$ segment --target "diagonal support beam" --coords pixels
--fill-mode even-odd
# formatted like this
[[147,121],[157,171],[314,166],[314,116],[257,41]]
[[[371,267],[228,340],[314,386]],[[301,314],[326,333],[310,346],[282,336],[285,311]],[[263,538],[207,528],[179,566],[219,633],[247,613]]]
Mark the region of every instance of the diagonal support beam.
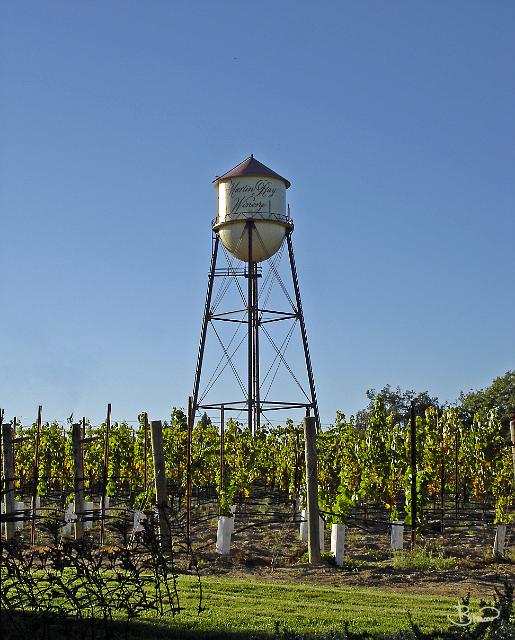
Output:
[[317,431],[320,430],[321,426],[314,379],[308,343],[307,334],[302,306],[300,291],[293,249],[292,239],[291,237],[292,233],[291,230],[287,233],[287,239],[288,249],[291,271],[295,294],[301,330],[308,378],[310,387],[311,399],[316,421],[316,425]]
[[219,236],[217,233],[215,237],[212,255],[210,271],[208,279],[208,285],[200,341],[195,376],[192,400],[192,415],[194,416],[197,409],[199,389],[202,366],[206,339],[208,323],[210,318],[211,308],[211,303],[216,265],[219,243]]

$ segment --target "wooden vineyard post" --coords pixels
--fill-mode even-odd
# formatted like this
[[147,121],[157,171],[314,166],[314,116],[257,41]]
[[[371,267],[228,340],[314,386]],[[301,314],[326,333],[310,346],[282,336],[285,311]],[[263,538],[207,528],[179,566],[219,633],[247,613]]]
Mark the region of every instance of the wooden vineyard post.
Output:
[[191,522],[191,497],[192,489],[191,466],[192,445],[193,423],[194,419],[193,402],[191,395],[188,399],[188,428],[187,451],[187,476],[186,499],[186,540],[188,545],[190,544]]
[[515,481],[515,409],[511,412],[510,419],[510,427],[511,441],[512,451],[513,463],[514,483]]
[[12,425],[15,424],[15,418],[12,424],[2,424],[2,442],[3,454],[2,458],[3,464],[4,490],[4,511],[6,518],[5,530],[7,539],[13,538],[15,531],[15,524],[14,520],[15,504],[14,477],[14,444],[13,439],[14,429]]
[[319,511],[318,498],[317,456],[316,435],[316,421],[315,417],[305,416],[304,421],[305,447],[307,513],[308,527],[308,554],[310,563],[319,563],[321,558],[320,551]]
[[417,461],[416,438],[416,425],[415,404],[412,399],[410,410],[410,432],[411,466],[411,548],[414,549],[416,542],[417,506]]
[[459,477],[459,456],[460,436],[460,432],[458,427],[456,427],[455,434],[455,461],[454,459],[455,473],[455,514],[456,520],[458,520],[459,514],[459,498],[460,494]]
[[35,544],[35,528],[37,504],[39,477],[40,442],[42,418],[42,407],[41,404],[38,408],[38,412],[36,426],[35,458],[34,463],[34,468],[33,487],[31,505],[31,533],[30,538],[31,544]]
[[[440,482],[441,488],[440,499],[441,521],[440,525],[442,534],[444,532],[445,510],[445,483],[446,479],[445,472],[445,462],[444,439],[445,432],[444,429],[444,420],[442,420],[440,429],[441,447],[440,455],[441,459],[440,464]],[[440,424],[439,418],[438,407],[436,408],[437,414],[437,429]]]
[[170,529],[168,525],[168,514],[166,513],[168,505],[167,488],[163,445],[162,436],[162,424],[160,420],[151,422],[151,441],[154,469],[156,504],[158,512],[161,545],[164,547],[170,538]]
[[111,405],[109,402],[107,412],[105,433],[104,448],[103,475],[101,503],[101,525],[100,540],[101,544],[104,544],[105,532],[106,502],[106,496],[108,477],[109,446],[110,423],[111,419]]
[[294,515],[296,512],[297,518],[300,512],[301,494],[301,481],[302,477],[301,460],[300,434],[300,430],[296,429],[295,438],[295,476],[294,480],[295,494],[296,501],[298,501],[296,505],[294,502]]
[[148,454],[148,415],[145,411],[144,416],[144,491],[146,492],[148,480],[148,471],[147,467],[148,461],[147,462]]
[[[223,403],[220,408],[220,469],[219,492],[219,496],[223,495],[225,484],[225,477],[224,479],[225,471],[225,408]],[[223,515],[222,514],[221,506],[219,510],[219,515]]]
[[83,425],[79,423],[72,425],[72,445],[74,468],[74,508],[76,516],[75,529],[75,539],[78,540],[84,535],[84,475],[83,452],[82,442],[83,438]]

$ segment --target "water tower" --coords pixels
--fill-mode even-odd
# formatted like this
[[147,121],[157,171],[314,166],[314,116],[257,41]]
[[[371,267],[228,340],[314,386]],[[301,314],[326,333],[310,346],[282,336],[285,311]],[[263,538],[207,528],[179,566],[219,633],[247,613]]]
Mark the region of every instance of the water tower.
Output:
[[[260,428],[262,417],[270,411],[304,409],[308,415],[312,411],[319,429],[320,421],[315,386],[293,250],[292,235],[294,227],[286,201],[286,190],[291,186],[289,181],[251,156],[213,181],[217,195],[217,216],[212,222],[213,241],[211,262],[192,399],[192,419],[198,411],[220,411],[222,425],[226,411],[246,412],[248,425],[254,433]],[[268,326],[282,320],[292,320],[300,326],[308,388],[306,392],[294,376],[305,397],[299,400],[269,400],[261,397],[260,359],[260,334],[264,331],[269,336]],[[247,348],[246,366],[246,384],[242,384],[245,375],[240,375],[231,361],[231,355],[216,333],[223,350],[239,382],[243,397],[223,398],[214,402],[204,402],[199,393],[209,324],[228,322],[245,324]],[[287,310],[263,308],[260,304],[260,281],[263,265],[268,263],[275,274],[292,307]],[[216,312],[213,303],[213,291],[217,277],[234,279],[241,293],[242,307]],[[287,249],[291,279],[294,295],[290,297],[274,263],[274,257],[285,245]],[[218,267],[220,243],[229,265],[225,268]],[[291,370],[276,346],[277,355],[291,372]]]

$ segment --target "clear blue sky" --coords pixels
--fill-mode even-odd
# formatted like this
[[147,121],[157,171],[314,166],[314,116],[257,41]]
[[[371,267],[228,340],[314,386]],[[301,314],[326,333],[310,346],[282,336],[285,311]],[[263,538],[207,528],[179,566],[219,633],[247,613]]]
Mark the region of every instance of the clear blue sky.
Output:
[[452,402],[462,389],[482,387],[515,365],[515,2],[251,2],[2,2],[0,9],[0,232],[0,407],[29,421],[42,402],[45,418],[65,418],[72,412],[100,419],[109,400],[116,418],[136,419],[139,410],[164,419],[172,405],[183,406],[191,391],[210,254],[210,221],[216,210],[211,180],[251,154],[292,181],[288,195],[296,225],[294,239],[322,418],[329,423],[337,408],[351,414],[366,404],[365,389],[389,384],[426,391]]

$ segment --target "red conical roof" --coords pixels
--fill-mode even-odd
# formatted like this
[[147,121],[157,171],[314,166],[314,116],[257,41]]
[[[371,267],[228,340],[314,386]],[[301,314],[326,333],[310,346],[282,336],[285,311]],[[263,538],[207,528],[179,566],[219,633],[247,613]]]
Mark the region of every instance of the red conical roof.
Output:
[[217,177],[213,182],[216,183],[223,179],[235,177],[269,177],[278,179],[284,182],[287,189],[292,185],[289,181],[254,158],[252,154],[248,158],[229,171],[222,175]]

